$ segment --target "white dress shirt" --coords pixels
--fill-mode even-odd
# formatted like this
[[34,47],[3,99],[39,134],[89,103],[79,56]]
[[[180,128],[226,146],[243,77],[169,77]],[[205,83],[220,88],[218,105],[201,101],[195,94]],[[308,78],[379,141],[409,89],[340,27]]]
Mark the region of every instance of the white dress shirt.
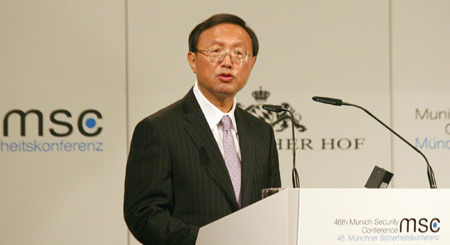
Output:
[[198,87],[198,82],[196,82],[194,86],[193,91],[197,101],[199,104],[202,111],[205,116],[209,126],[212,132],[221,152],[223,157],[224,152],[223,147],[223,131],[220,122],[223,116],[227,115],[231,118],[232,124],[231,130],[234,141],[235,142],[236,150],[240,160],[241,160],[240,148],[239,145],[236,122],[234,113],[236,106],[236,100],[234,97],[233,107],[228,113],[224,113],[211,103],[201,92]]

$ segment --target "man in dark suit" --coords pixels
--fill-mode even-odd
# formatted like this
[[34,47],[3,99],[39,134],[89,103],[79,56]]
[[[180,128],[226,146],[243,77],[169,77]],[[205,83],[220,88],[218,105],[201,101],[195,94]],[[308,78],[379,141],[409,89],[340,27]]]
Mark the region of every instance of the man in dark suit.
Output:
[[258,49],[258,41],[254,33],[241,18],[233,15],[221,14],[215,15],[196,26],[189,36],[189,46],[188,61],[197,78],[197,82],[184,98],[144,119],[135,127],[126,170],[124,212],[126,222],[133,235],[144,244],[195,244],[199,228],[205,225],[251,204],[261,199],[261,189],[271,187],[281,187],[277,153],[273,130],[271,126],[236,106],[235,96],[245,85],[256,60]]

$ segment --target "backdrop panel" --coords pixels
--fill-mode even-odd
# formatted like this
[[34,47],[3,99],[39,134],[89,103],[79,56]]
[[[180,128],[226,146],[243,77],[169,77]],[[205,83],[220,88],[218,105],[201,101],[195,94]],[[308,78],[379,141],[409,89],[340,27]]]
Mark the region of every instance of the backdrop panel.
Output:
[[0,244],[127,244],[127,235],[122,213],[124,171],[126,158],[125,41],[125,1],[98,0],[94,1],[34,1],[0,1],[0,81],[1,85],[0,94],[1,101],[0,106],[0,193],[1,197]]
[[[296,127],[297,145],[297,160],[302,187],[363,187],[374,165],[390,169],[390,149],[389,134],[377,125],[373,120],[357,109],[336,107],[315,103],[310,99],[315,95],[341,98],[346,101],[364,105],[389,122],[389,42],[388,1],[292,1],[287,4],[281,4],[268,7],[263,16],[251,20],[262,42],[260,56],[250,82],[237,99],[246,106],[264,103],[279,104],[286,103],[295,110],[296,121],[300,126]],[[290,122],[283,119],[283,115],[271,115],[279,147],[283,186],[291,186],[290,178],[292,162],[290,137],[291,133]],[[257,90],[261,87],[271,93],[267,100],[257,101],[251,95],[253,91]],[[284,128],[283,123],[287,123],[288,127]],[[263,113],[259,108],[257,114]]]
[[[435,171],[438,187],[445,188],[450,188],[450,168],[449,164],[450,154],[450,51],[449,47],[450,39],[450,1],[443,0],[437,1],[427,1],[421,0],[403,1],[393,1],[392,8],[392,37],[393,91],[393,112],[394,125],[406,138],[426,155]],[[395,186],[404,187],[421,187],[425,188],[429,186],[426,174],[426,163],[422,157],[397,139],[393,145],[394,155]]]

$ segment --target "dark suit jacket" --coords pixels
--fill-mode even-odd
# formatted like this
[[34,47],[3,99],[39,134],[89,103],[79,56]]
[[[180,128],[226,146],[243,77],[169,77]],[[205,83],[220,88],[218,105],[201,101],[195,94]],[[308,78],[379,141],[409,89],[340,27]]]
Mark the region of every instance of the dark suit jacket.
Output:
[[[239,209],[225,163],[209,126],[191,89],[183,99],[142,120],[136,127],[133,136],[126,170],[124,212],[126,222],[133,235],[144,244],[194,244],[200,227],[227,215]],[[242,161],[241,196],[242,208],[261,199],[261,189],[269,187],[281,187],[277,153],[273,130],[271,126],[237,107],[235,113]]]

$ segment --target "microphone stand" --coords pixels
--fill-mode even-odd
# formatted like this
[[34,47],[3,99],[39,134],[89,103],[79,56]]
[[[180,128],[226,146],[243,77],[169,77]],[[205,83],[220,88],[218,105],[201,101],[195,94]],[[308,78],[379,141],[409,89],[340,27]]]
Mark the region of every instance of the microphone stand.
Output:
[[344,102],[342,102],[342,105],[348,106],[352,106],[361,109],[381,124],[400,139],[411,147],[422,156],[425,160],[427,164],[427,173],[430,186],[431,189],[435,189],[437,188],[437,184],[436,182],[434,173],[428,160],[424,154],[414,146],[397,133],[380,120],[370,112],[364,108],[358,105],[353,104]]
[[295,133],[295,129],[294,116],[291,110],[288,110],[284,109],[284,111],[286,111],[290,113],[292,133],[293,147],[292,153],[293,157],[293,161],[292,178],[293,188],[300,188],[300,182],[298,173],[296,167],[296,150]]
[[270,105],[266,104],[261,107],[264,109],[273,112],[278,113],[282,111],[288,112],[290,115],[292,126],[292,132],[293,148],[292,152],[293,156],[293,161],[292,178],[293,188],[300,188],[300,181],[298,173],[296,167],[296,148],[295,135],[295,131],[294,126],[295,128],[294,116],[291,110],[286,109],[279,105]]
[[437,188],[437,184],[436,182],[434,173],[428,160],[424,154],[418,149],[398,134],[366,109],[358,105],[348,103],[341,101],[343,100],[332,98],[326,97],[322,97],[314,96],[312,99],[317,102],[339,106],[343,105],[348,106],[352,106],[361,109],[381,124],[391,132],[416,151],[417,152],[424,158],[427,164],[427,173],[430,186],[431,189],[435,189]]

